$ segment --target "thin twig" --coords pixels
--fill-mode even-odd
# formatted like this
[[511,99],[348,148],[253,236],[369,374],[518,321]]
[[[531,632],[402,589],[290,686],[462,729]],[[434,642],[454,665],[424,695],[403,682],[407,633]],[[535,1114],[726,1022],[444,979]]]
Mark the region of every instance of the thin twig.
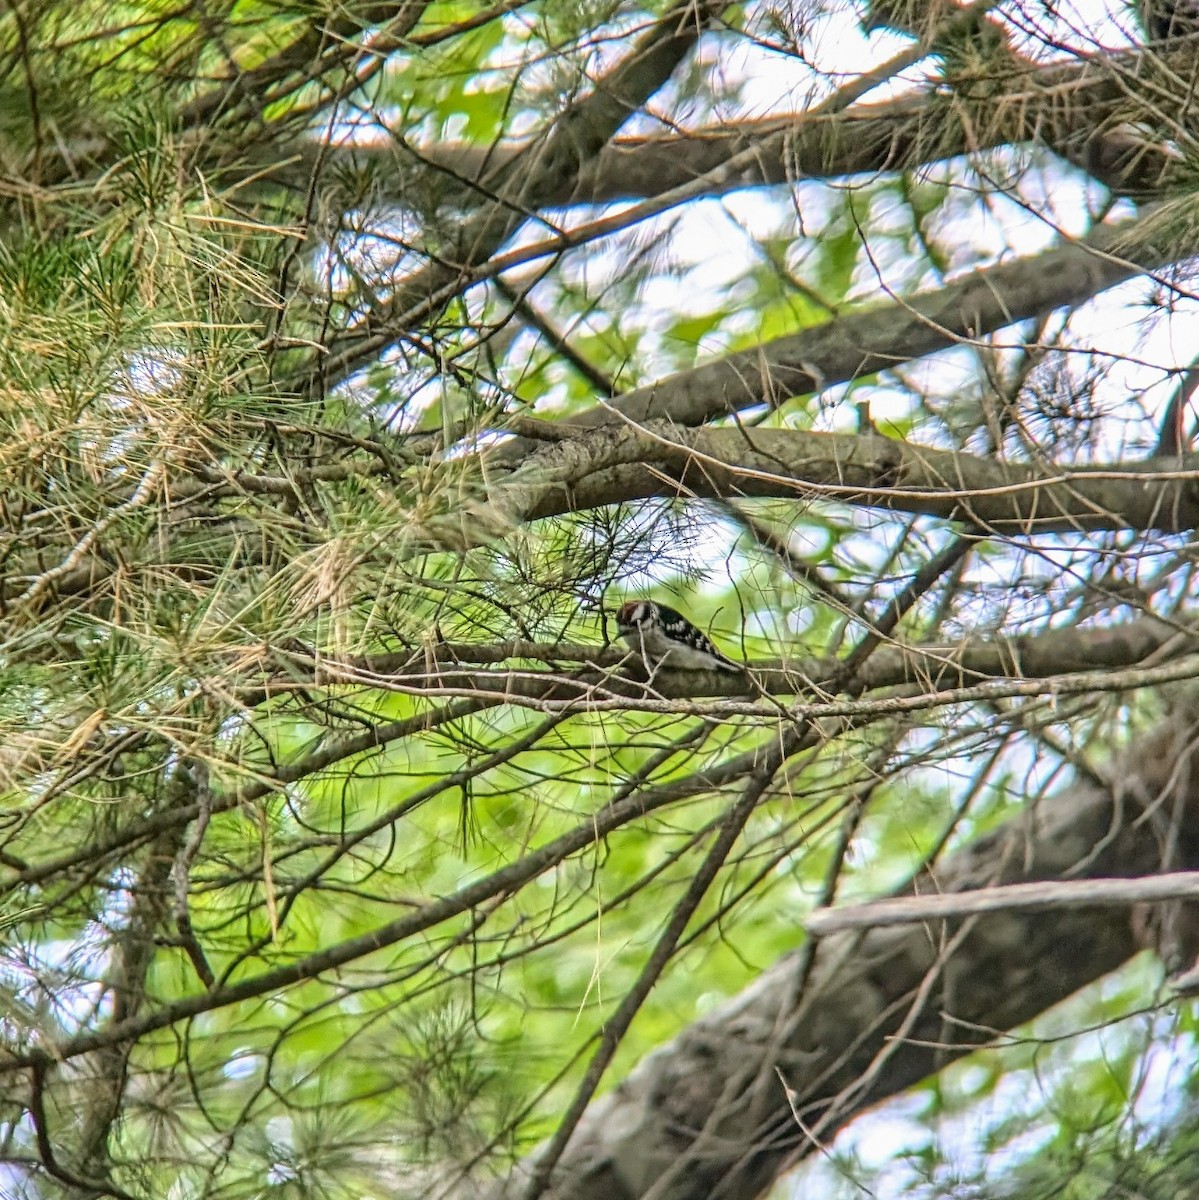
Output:
[[111,1182],[84,1178],[60,1164],[55,1154],[47,1120],[45,1105],[45,1090],[46,1076],[51,1063],[45,1055],[37,1055],[31,1062],[31,1084],[29,1109],[34,1127],[36,1141],[41,1161],[48,1175],[71,1188],[81,1190],[91,1194],[112,1196],[119,1200],[137,1200],[132,1195]]
[[188,888],[191,865],[201,845],[211,816],[212,802],[207,765],[197,760],[192,768],[196,782],[196,800],[199,810],[185,844],[180,850],[173,864],[174,912],[177,933],[183,948],[205,986],[211,988],[215,982],[215,976],[194,933],[189,912]]
[[977,891],[937,895],[893,898],[835,909],[818,909],[809,915],[804,926],[813,937],[847,930],[906,924],[1014,910],[1027,910],[1123,906],[1137,903],[1181,899],[1199,900],[1199,871],[1185,871],[1133,878],[1108,878],[1067,881],[1047,881],[993,886]]

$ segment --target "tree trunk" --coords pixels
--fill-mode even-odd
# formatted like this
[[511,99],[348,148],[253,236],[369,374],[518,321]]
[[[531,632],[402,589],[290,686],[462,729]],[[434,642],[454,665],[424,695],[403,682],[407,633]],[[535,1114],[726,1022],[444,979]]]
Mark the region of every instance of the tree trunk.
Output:
[[[909,1087],[1003,1031],[1019,1026],[1125,962],[1139,947],[1127,909],[1106,907],[1048,912],[1006,912],[964,920],[836,934],[785,956],[748,989],[647,1057],[615,1090],[596,1101],[580,1123],[544,1197],[580,1200],[747,1200],[762,1193],[776,1176],[866,1108]],[[1195,777],[1199,693],[1183,696],[1155,730],[1137,740],[1112,770],[1113,788],[1080,778],[1030,815],[1023,814],[954,855],[904,891],[958,891],[1021,881],[1132,876],[1199,865],[1199,836],[1187,834],[1199,812],[1199,781]],[[536,1161],[534,1154],[495,1189],[496,1200],[523,1196]],[[1179,845],[1168,863],[1162,858],[1172,821]]]

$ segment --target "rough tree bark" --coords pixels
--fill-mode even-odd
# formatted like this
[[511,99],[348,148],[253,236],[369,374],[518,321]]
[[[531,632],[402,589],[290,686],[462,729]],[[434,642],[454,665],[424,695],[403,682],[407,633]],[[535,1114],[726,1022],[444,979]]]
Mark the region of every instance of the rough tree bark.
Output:
[[[593,1104],[577,1129],[544,1197],[577,1200],[746,1200],[761,1193],[781,1170],[826,1142],[855,1115],[991,1040],[986,1031],[1010,1031],[1121,964],[1139,949],[1127,910],[1104,908],[994,914],[962,922],[884,928],[835,935],[789,954],[740,995],[646,1058],[616,1089]],[[1135,740],[1109,773],[1111,787],[1081,780],[953,856],[914,883],[914,890],[956,891],[1023,881],[1141,875],[1162,869],[1163,814],[1176,823],[1178,867],[1199,866],[1199,840],[1193,832],[1199,812],[1199,694],[1190,689],[1153,731]],[[536,1155],[496,1186],[492,1200],[524,1197]]]

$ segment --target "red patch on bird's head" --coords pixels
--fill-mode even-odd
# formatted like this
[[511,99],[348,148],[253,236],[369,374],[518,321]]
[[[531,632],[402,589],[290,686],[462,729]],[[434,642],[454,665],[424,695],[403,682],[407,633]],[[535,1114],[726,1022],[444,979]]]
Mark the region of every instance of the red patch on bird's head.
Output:
[[617,612],[617,624],[623,626],[635,626],[646,619],[648,608],[645,601],[626,601],[620,606]]

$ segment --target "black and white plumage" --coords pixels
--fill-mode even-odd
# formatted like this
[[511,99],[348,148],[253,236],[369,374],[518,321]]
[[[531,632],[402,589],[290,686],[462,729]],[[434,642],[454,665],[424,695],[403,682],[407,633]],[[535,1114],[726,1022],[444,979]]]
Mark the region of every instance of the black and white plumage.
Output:
[[642,659],[648,669],[717,670],[739,672],[742,668],[723,655],[704,633],[674,609],[653,601],[637,600],[623,603],[617,613],[617,626],[621,637]]

